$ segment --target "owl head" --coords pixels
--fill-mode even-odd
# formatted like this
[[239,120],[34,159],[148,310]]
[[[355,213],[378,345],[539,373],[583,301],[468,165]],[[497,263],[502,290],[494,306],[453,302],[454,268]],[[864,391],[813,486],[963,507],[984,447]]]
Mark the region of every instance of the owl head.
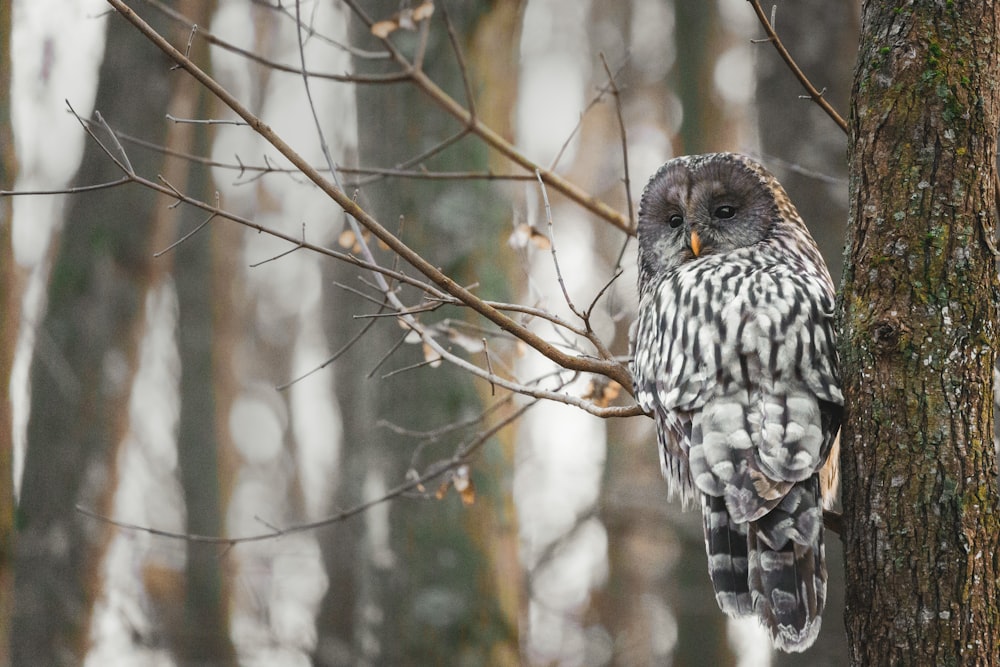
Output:
[[743,155],[732,153],[714,153],[675,158],[664,164],[651,178],[641,198],[638,227],[640,284],[648,284],[648,279],[687,262],[711,255],[719,255],[759,243],[769,238],[789,216],[799,219],[778,181],[755,161]]

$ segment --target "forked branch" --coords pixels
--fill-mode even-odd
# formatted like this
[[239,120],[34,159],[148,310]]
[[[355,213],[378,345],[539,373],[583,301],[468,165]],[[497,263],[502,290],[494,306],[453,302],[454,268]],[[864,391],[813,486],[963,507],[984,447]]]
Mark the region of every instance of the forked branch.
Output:
[[[393,252],[417,270],[435,286],[566,370],[603,375],[616,382],[631,394],[632,384],[629,370],[617,360],[583,356],[565,352],[464,288],[404,243],[309,163],[278,135],[217,82],[149,25],[121,0],[106,1],[149,40],[235,113],[357,222]],[[443,105],[451,107],[466,120],[477,134],[493,132],[473,119],[463,107],[446,95],[421,72],[414,69],[410,76]],[[562,192],[570,184],[550,176],[545,182]],[[594,206],[598,203],[583,192],[578,195]],[[390,42],[390,53],[395,51]]]
[[[425,93],[436,105],[461,123],[463,130],[470,132],[515,164],[524,169],[529,178],[534,178],[535,170],[540,171],[543,180],[547,185],[597,216],[630,235],[635,231],[629,219],[620,212],[554,172],[535,163],[483,122],[472,112],[441,89],[423,70],[419,60],[412,62],[397,49],[389,37],[380,37],[385,47],[385,54],[399,66],[399,72],[382,75],[333,74],[310,71],[304,73],[311,77],[360,84],[382,84],[410,82]],[[196,35],[214,45],[283,72],[302,74],[302,69],[270,61],[226,41],[200,28]],[[190,70],[136,23],[133,17],[141,21],[121,0],[107,1],[183,68]],[[181,15],[156,0],[146,0],[157,10],[190,28],[194,25]],[[375,23],[355,0],[344,0],[346,4],[370,30]],[[170,47],[184,60],[185,55]],[[466,90],[471,89],[466,81]]]

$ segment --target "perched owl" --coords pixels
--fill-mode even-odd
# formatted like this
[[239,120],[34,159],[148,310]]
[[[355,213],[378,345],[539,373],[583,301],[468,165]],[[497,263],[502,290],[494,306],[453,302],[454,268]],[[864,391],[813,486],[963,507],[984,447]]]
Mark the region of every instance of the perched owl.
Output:
[[837,457],[831,453],[840,424],[843,405],[833,324],[834,290],[829,271],[806,227],[778,181],[754,160],[738,154],[722,153],[682,157],[667,162],[649,181],[641,199],[638,228],[640,311],[632,332],[632,366],[638,403],[655,418],[663,472],[673,495],[702,504],[709,574],[721,609],[732,616],[757,615],[770,631],[776,647],[788,651],[805,651],[818,635],[827,589],[821,512],[835,494]]

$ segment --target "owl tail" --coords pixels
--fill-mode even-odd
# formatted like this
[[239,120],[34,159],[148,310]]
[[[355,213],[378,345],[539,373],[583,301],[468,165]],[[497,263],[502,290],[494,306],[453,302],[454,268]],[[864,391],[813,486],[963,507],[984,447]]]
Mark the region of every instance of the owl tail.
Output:
[[724,498],[702,493],[703,515],[709,574],[715,590],[716,599],[721,609],[731,616],[746,616],[754,613],[751,594],[749,586],[747,524],[738,524],[732,521]]
[[826,572],[818,474],[805,481],[795,485],[773,510],[748,526],[747,534],[749,585],[754,607],[771,634],[774,645],[783,651],[800,652],[811,646],[819,632],[826,595]]

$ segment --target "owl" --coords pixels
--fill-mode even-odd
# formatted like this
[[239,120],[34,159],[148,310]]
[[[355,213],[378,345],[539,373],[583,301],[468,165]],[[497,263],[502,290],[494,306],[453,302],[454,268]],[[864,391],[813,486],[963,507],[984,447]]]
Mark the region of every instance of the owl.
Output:
[[804,651],[815,641],[827,592],[823,534],[823,507],[832,502],[836,487],[837,458],[834,447],[843,407],[833,317],[835,299],[832,279],[811,235],[777,179],[751,158],[729,152],[677,158],[665,163],[649,181],[641,198],[638,227],[639,313],[631,334],[633,375],[638,403],[655,418],[662,469],[672,494],[702,507],[709,572],[720,608],[731,616],[757,615],[770,632],[775,647],[787,651]]

